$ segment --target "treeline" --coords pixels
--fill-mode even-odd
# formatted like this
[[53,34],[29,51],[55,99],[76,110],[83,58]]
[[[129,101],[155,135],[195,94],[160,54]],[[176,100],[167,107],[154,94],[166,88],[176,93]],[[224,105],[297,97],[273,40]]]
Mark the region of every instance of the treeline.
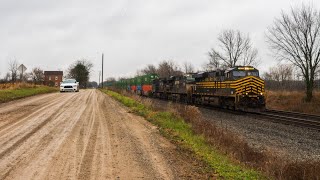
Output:
[[[45,80],[44,70],[40,67],[36,67],[34,68],[30,71],[23,72],[19,71],[19,64],[18,62],[15,58],[14,60],[10,60],[8,63],[8,71],[3,78],[0,78],[0,83],[9,83],[24,82],[31,83],[39,85],[43,85]],[[65,73],[64,78],[72,78],[77,80],[82,88],[96,88],[98,85],[98,83],[93,81],[91,83],[89,80],[90,75],[93,65],[91,62],[85,59],[80,59],[71,64],[70,65],[68,69]],[[50,83],[53,84],[54,86],[54,83]]]
[[[294,91],[292,90],[302,91],[306,89],[306,85],[305,82],[304,77],[300,71],[292,65],[290,64],[277,64],[279,65],[269,68],[269,70],[261,75],[261,78],[265,80],[266,84],[266,89],[269,90],[279,90]],[[318,90],[320,89],[320,71],[317,71],[315,75],[314,88]]]

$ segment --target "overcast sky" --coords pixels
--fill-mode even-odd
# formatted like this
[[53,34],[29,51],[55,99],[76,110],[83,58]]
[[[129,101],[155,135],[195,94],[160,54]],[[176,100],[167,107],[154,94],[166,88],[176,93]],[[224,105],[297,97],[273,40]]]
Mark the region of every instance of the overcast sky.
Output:
[[44,70],[66,70],[68,66],[78,59],[85,58],[91,61],[94,65],[91,80],[97,81],[99,72],[101,68],[101,53],[105,54],[105,74],[104,78],[109,77],[130,76],[135,74],[137,70],[142,68],[149,64],[157,64],[162,60],[172,60],[179,64],[187,61],[192,63],[198,69],[208,61],[207,52],[217,45],[217,35],[224,29],[236,29],[250,34],[253,44],[259,51],[259,55],[262,60],[261,64],[258,68],[264,71],[277,63],[272,56],[265,41],[265,29],[272,24],[275,18],[280,16],[281,10],[287,12],[292,7],[300,5],[304,2],[320,9],[320,1],[282,0],[159,0],[73,0],[0,0],[0,77],[4,76],[8,70],[8,61],[15,58],[26,66],[29,72],[33,67],[40,67]]

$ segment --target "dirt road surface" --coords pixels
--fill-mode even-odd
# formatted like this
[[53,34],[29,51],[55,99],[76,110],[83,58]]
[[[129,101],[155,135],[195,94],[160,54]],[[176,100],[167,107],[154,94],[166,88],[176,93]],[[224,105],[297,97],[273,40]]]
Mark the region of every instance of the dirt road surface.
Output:
[[84,90],[77,93],[58,93],[42,95],[2,104],[0,104],[0,179],[208,179],[208,173],[203,171],[203,164],[178,148],[160,135],[158,129],[142,118],[130,113],[127,109],[109,97],[97,90]]

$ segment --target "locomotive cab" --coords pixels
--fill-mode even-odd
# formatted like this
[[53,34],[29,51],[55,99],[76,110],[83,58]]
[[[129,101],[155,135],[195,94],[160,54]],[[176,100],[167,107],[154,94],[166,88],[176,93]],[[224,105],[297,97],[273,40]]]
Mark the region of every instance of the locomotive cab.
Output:
[[250,76],[259,77],[259,71],[255,68],[251,66],[239,66],[232,68],[225,70],[226,80],[237,80],[243,78],[247,76]]
[[257,109],[261,109],[261,110],[265,108],[264,89],[264,82],[259,76],[259,71],[255,68],[251,66],[236,66],[225,71],[226,76],[226,80],[230,82],[231,90],[233,91],[231,91],[235,96],[235,104],[237,108],[246,110],[254,108]]

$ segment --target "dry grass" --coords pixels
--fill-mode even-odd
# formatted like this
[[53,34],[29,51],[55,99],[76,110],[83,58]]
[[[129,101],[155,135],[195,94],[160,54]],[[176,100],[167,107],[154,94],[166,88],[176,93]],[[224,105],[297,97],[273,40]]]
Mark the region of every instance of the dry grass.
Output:
[[37,85],[28,83],[6,83],[4,84],[0,84],[0,90],[2,89],[6,89],[11,90],[25,88],[33,88],[37,87]]
[[267,91],[266,94],[266,100],[267,108],[288,111],[293,111],[306,113],[313,114],[320,114],[320,110],[319,105],[320,107],[320,92],[318,91],[314,91],[314,97],[312,101],[308,103],[304,101],[305,93],[302,91]]

